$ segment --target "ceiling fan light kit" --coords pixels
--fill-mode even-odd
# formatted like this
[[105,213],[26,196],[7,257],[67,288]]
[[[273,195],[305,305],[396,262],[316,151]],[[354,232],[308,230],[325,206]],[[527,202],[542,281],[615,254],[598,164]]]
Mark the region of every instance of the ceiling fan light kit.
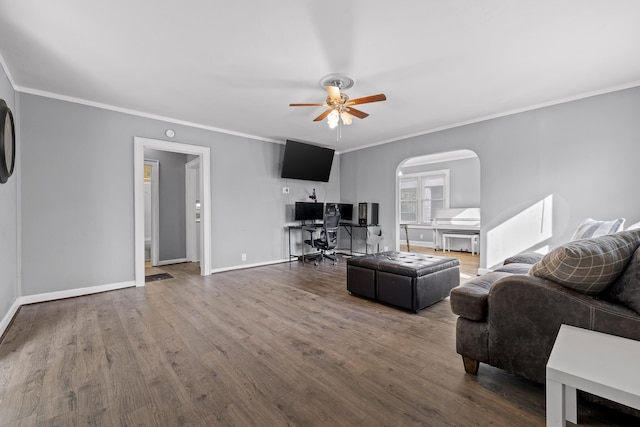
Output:
[[327,90],[328,94],[324,104],[290,104],[290,106],[320,106],[328,108],[313,120],[316,121],[321,121],[326,118],[328,124],[331,129],[337,128],[337,141],[341,136],[341,129],[342,125],[350,125],[354,116],[363,119],[369,115],[353,107],[355,105],[383,101],[387,100],[384,94],[374,95],[350,100],[349,96],[341,91],[353,87],[355,80],[348,76],[337,74],[331,74],[324,77],[320,80],[320,85]]

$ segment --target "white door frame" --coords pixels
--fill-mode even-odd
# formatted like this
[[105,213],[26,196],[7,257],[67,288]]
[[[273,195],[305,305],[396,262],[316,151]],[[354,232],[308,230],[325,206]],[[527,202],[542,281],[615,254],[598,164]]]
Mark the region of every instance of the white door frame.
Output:
[[159,262],[159,161],[147,159],[143,161],[145,166],[151,166],[151,226],[151,266],[157,266]]
[[201,224],[202,258],[200,263],[201,275],[211,275],[211,185],[210,148],[206,147],[140,137],[134,137],[134,274],[136,286],[144,286],[145,282],[144,265],[145,258],[144,253],[144,148],[159,150],[200,156],[201,163],[200,186],[202,194],[201,207]]
[[186,257],[188,262],[192,262],[199,261],[198,254],[202,253],[202,247],[198,251],[197,244],[198,240],[195,233],[197,229],[195,220],[196,216],[196,202],[202,200],[202,194],[199,190],[197,196],[195,193],[196,184],[200,170],[200,159],[199,157],[185,164],[185,195],[186,223]]

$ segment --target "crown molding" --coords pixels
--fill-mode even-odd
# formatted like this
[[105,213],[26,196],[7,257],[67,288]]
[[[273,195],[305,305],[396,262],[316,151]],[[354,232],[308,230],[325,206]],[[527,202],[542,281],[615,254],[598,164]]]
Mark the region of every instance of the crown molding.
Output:
[[262,141],[274,143],[282,144],[285,142],[260,136],[238,132],[216,127],[201,124],[159,115],[142,112],[137,110],[129,109],[92,101],[31,88],[26,88],[16,87],[16,90],[22,93],[45,97],[88,106],[117,112],[165,122],[175,124],[236,136]]
[[481,122],[534,110],[601,95],[632,88],[640,86],[640,80],[624,84],[615,86],[600,90],[587,92],[569,97],[562,98],[517,109],[510,110],[469,120],[418,132],[397,137],[351,149],[342,150],[341,154],[373,147],[398,141],[416,137],[446,130],[467,125]]
[[14,80],[4,59],[1,53],[0,54],[0,65],[2,68],[9,81],[9,82],[14,90],[14,91],[18,91],[19,90],[17,85],[16,85]]
[[[26,87],[21,87],[16,84],[11,75],[2,55],[0,53],[0,63],[15,91],[79,104],[166,122],[250,139],[280,144],[284,144],[284,141],[259,136],[201,124],[159,115],[152,114],[139,111],[73,97]],[[581,94],[550,101],[481,117],[404,135],[358,147],[336,151],[338,155],[412,138],[472,124],[543,108],[592,97],[640,86],[640,80],[599,90],[587,92]]]

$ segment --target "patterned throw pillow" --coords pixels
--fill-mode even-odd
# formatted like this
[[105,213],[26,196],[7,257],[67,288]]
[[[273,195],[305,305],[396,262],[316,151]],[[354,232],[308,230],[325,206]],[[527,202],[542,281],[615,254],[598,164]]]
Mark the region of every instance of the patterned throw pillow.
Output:
[[547,254],[531,268],[529,274],[556,282],[561,285],[587,295],[597,295],[617,279],[627,266],[632,255],[640,244],[640,230],[621,232],[592,239],[584,239],[571,242],[556,248]]
[[609,221],[600,221],[589,218],[582,222],[574,233],[570,240],[572,241],[580,239],[588,239],[610,234],[616,233],[622,230],[625,221],[624,217]]
[[604,299],[623,305],[635,311],[640,315],[640,247],[635,252],[630,262],[624,272],[606,292]]

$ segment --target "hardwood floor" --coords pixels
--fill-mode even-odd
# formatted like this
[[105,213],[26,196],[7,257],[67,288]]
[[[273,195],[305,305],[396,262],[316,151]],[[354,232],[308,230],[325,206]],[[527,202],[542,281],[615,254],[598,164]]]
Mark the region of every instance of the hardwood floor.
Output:
[[[414,314],[349,295],[346,289],[346,267],[343,259],[338,265],[291,263],[220,273],[207,277],[198,276],[198,265],[184,264],[161,267],[175,278],[148,283],[144,288],[132,288],[22,307],[0,346],[0,426],[64,426],[83,425],[110,426],[315,425],[360,426],[544,426],[544,387],[482,364],[478,376],[465,375],[460,356],[455,353],[455,317],[450,311],[448,299]],[[580,425],[637,425],[638,421],[593,405],[580,404]]]

